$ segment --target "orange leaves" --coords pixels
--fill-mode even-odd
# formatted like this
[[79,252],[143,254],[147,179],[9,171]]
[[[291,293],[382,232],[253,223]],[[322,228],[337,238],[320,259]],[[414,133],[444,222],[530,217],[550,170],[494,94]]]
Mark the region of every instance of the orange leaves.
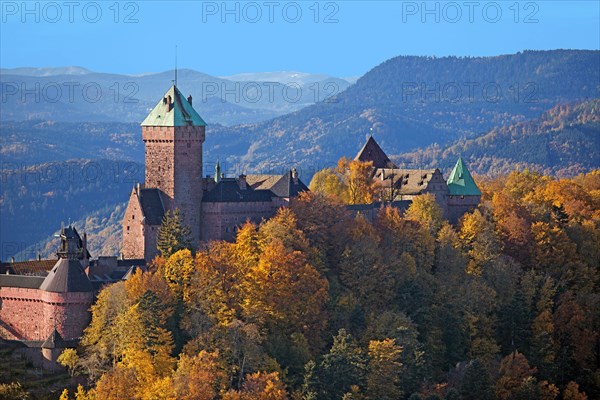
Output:
[[272,373],[258,372],[253,374],[249,374],[244,382],[240,391],[236,391],[232,390],[228,392],[223,396],[223,400],[287,400],[288,398],[284,384],[279,380],[279,376],[277,372]]
[[364,162],[348,159],[343,157],[339,160],[336,169],[327,169],[317,172],[310,183],[310,189],[319,194],[324,194],[334,197],[347,204],[369,204],[377,200],[381,188],[378,181],[373,179],[375,171],[371,162]]
[[242,307],[246,316],[252,320],[263,321],[270,320],[276,324],[282,325],[291,330],[304,330],[309,327],[314,328],[320,325],[323,307],[328,297],[328,284],[311,265],[307,263],[304,255],[300,252],[287,250],[281,241],[276,239],[267,245],[264,249],[257,264],[248,271],[243,287],[245,296]]

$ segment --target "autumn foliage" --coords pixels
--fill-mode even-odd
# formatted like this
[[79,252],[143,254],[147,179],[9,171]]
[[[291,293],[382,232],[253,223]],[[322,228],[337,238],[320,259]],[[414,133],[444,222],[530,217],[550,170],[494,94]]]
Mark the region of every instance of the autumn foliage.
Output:
[[[363,215],[350,213],[337,197],[315,192],[305,193],[267,222],[240,225],[235,242],[212,242],[194,253],[185,248],[156,261],[150,272],[138,272],[127,281],[104,287],[92,309],[93,317],[76,353],[63,357],[72,372],[88,378],[88,390],[79,389],[77,399],[269,399],[492,399],[600,399],[600,290],[600,171],[561,180],[526,171],[478,182],[483,192],[482,203],[454,226],[445,221],[433,198],[423,197],[404,213],[386,206],[372,220]],[[371,166],[342,161],[336,170],[324,171],[316,182],[353,203],[373,200],[372,189],[363,180]]]

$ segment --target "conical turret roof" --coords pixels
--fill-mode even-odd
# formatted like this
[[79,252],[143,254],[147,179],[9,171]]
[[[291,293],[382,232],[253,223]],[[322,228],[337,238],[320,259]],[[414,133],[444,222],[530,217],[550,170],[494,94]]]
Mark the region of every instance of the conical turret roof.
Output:
[[457,162],[448,178],[447,183],[449,191],[449,195],[466,196],[480,196],[481,192],[473,179],[461,156]]
[[40,290],[51,292],[63,293],[72,292],[92,292],[94,289],[79,260],[71,258],[60,258],[40,286]]

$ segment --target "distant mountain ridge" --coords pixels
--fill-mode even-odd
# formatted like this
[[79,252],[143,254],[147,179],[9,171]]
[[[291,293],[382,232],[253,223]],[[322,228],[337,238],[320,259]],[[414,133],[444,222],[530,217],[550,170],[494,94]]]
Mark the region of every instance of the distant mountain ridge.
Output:
[[66,67],[30,67],[8,68],[0,68],[0,75],[13,75],[36,76],[46,76],[69,75],[84,75],[93,73],[93,71],[82,67],[74,66],[70,66]]
[[[64,122],[136,122],[141,120],[168,88],[174,78],[174,71],[131,75],[94,72],[80,67],[56,67],[52,68],[17,68],[0,70],[0,95],[2,99],[0,118],[4,121],[14,121],[42,119]],[[252,80],[247,76],[242,80],[223,79],[189,69],[180,69],[177,74],[179,87],[187,94],[192,95],[204,118],[211,123],[227,125],[255,123],[297,110],[345,90],[351,83],[342,79],[325,75],[301,73],[285,73],[255,74],[267,80]]]
[[528,51],[506,56],[469,58],[447,57],[440,58],[404,56],[393,58],[372,69],[346,90],[333,98],[271,120],[244,126],[224,127],[218,131],[225,147],[240,148],[242,143],[250,144],[244,154],[229,153],[241,164],[247,163],[251,169],[259,170],[281,165],[297,164],[313,170],[343,156],[353,155],[364,142],[365,136],[372,132],[377,135],[379,142],[392,154],[398,154],[435,143],[445,146],[457,140],[486,132],[495,127],[507,125],[534,118],[557,104],[600,97],[600,51],[574,50],[557,50],[553,51]]

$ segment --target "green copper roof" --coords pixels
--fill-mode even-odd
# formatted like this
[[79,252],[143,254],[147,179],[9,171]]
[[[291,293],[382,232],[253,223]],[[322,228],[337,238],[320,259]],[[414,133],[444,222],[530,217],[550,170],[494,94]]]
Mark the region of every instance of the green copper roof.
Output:
[[462,158],[459,158],[447,181],[450,196],[451,195],[467,195],[480,196],[481,192],[469,172]]
[[[158,103],[141,124],[141,126],[206,126],[205,122],[195,110],[185,97],[184,97],[174,84],[165,94]],[[167,100],[170,95],[172,103],[169,111],[167,107]]]

